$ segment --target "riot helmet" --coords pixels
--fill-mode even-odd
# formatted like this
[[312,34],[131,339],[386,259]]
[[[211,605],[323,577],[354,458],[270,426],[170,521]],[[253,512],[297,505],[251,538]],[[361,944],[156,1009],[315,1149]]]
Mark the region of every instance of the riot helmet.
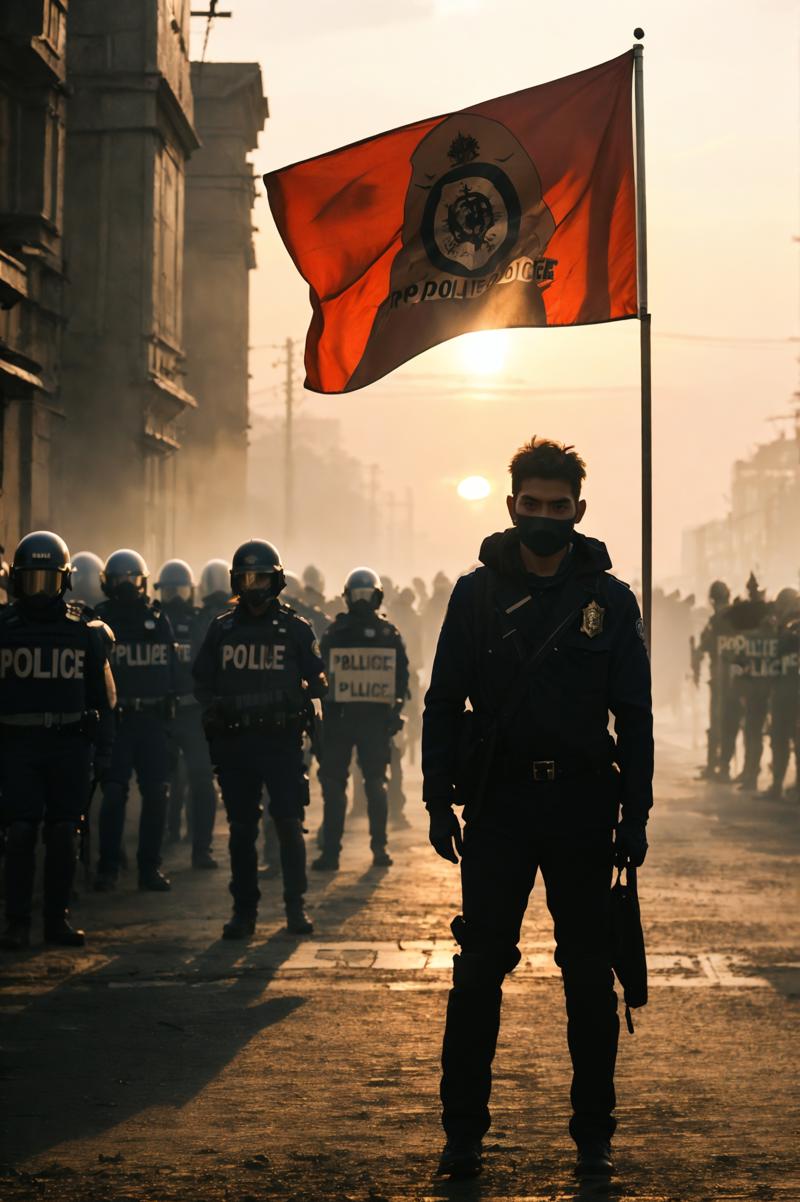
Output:
[[36,531],[24,536],[16,548],[9,576],[10,587],[13,596],[37,606],[46,606],[64,594],[70,583],[72,568],[68,547],[58,535],[48,531]]
[[85,551],[75,554],[72,563],[73,568],[70,587],[76,598],[93,608],[97,606],[102,600],[103,594],[100,581],[103,570],[103,563],[100,557],[89,551]]
[[730,590],[727,584],[720,580],[716,580],[711,585],[709,589],[709,599],[715,608],[720,608],[729,604],[730,600]]
[[234,554],[230,573],[230,582],[233,593],[255,606],[260,606],[277,597],[285,586],[285,577],[280,555],[277,549],[267,541],[259,539],[252,539],[240,546]]
[[347,578],[344,588],[344,595],[349,611],[366,608],[373,612],[379,608],[384,596],[381,580],[377,573],[367,567],[360,567],[352,571]]
[[324,596],[325,584],[325,580],[323,574],[314,564],[310,564],[304,569],[302,578],[305,588]]
[[178,559],[170,559],[163,564],[160,570],[158,579],[154,586],[159,592],[162,605],[178,600],[188,604],[192,602],[195,584],[191,567],[185,561]]
[[779,591],[775,599],[774,605],[776,613],[779,619],[784,620],[788,617],[795,615],[800,607],[800,595],[797,590],[791,587],[786,587]]
[[118,549],[108,558],[101,576],[101,587],[106,596],[117,601],[129,603],[146,597],[149,572],[145,561],[139,553],[130,549]]
[[199,587],[199,595],[203,602],[216,595],[223,595],[227,598],[230,594],[230,565],[224,559],[213,559],[208,561],[202,569]]
[[295,573],[286,571],[284,572],[285,580],[285,590],[287,597],[296,600],[300,600],[302,592],[302,583],[299,577]]

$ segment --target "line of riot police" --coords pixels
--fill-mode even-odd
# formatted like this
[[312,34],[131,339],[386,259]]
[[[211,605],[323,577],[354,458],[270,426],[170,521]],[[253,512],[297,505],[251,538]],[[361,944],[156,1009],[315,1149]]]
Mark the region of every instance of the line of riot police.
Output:
[[[390,596],[407,621],[414,662],[410,665],[403,637],[382,608],[385,590],[375,571],[361,567],[350,574],[343,591],[344,609],[325,599],[322,575],[310,565],[302,582],[286,573],[275,546],[253,539],[236,550],[231,563],[212,559],[202,571],[197,607],[192,570],[182,559],[167,560],[151,588],[145,559],[130,548],[116,551],[104,562],[88,551],[73,557],[59,535],[38,530],[19,542],[8,577],[9,604],[0,607],[0,756],[3,828],[6,832],[5,896],[7,925],[1,946],[12,951],[28,946],[32,919],[36,846],[41,828],[45,850],[43,889],[45,942],[80,947],[86,936],[68,920],[79,837],[87,854],[90,801],[99,792],[98,855],[91,885],[100,894],[114,890],[126,865],[124,830],[131,779],[136,775],[141,801],[136,862],[139,890],[168,894],[172,885],[162,869],[162,844],[179,841],[184,808],[195,870],[215,870],[212,842],[219,789],[228,819],[233,911],[222,937],[247,939],[255,929],[260,894],[257,843],[265,793],[281,871],[288,930],[299,935],[314,930],[303,903],[307,886],[304,820],[312,753],[319,759],[324,811],[316,870],[333,873],[339,866],[351,757],[355,753],[364,781],[373,865],[388,868],[389,766],[403,801],[398,738],[404,727],[403,707],[418,697],[424,635],[412,590],[391,590]],[[396,807],[395,825],[404,825],[401,806]]]
[[[703,662],[708,660],[709,710],[706,763],[701,770],[702,778],[723,782],[733,781],[743,790],[757,790],[761,770],[765,735],[769,736],[771,755],[771,782],[760,795],[765,799],[781,799],[792,752],[797,753],[800,688],[800,595],[795,588],[783,588],[770,602],[752,572],[744,595],[732,598],[726,582],[714,581],[709,589],[710,616],[691,650],[691,665],[695,683],[699,683]],[[732,768],[741,732],[744,754],[740,772],[732,778]]]

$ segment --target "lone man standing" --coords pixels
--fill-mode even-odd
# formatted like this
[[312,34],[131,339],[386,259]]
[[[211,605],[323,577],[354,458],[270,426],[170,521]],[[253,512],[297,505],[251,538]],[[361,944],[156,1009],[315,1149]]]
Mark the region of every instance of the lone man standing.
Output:
[[[456,582],[441,630],[423,718],[423,795],[430,817],[430,841],[439,855],[455,863],[461,855],[462,913],[451,926],[461,950],[456,954],[443,1043],[441,1095],[446,1142],[438,1172],[453,1177],[475,1176],[481,1169],[481,1140],[490,1125],[491,1068],[499,1029],[503,977],[519,963],[518,941],[528,898],[539,870],[544,881],[566,998],[568,1044],[573,1066],[571,1134],[578,1148],[577,1173],[610,1173],[615,1100],[614,1073],[619,1027],[611,963],[610,894],[614,861],[641,866],[647,850],[645,828],[652,801],[653,742],[649,663],[637,601],[627,586],[608,573],[612,563],[603,544],[574,531],[587,509],[580,495],[586,467],[573,448],[535,438],[517,451],[510,464],[512,493],[507,502],[513,527],[485,538],[480,553],[481,566]],[[465,805],[463,834],[452,806]]]

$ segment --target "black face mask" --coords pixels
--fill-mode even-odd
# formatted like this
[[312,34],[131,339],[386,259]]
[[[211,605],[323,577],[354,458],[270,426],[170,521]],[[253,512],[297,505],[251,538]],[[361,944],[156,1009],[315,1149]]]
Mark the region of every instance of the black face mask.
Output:
[[544,557],[551,556],[566,547],[572,540],[574,528],[574,518],[566,519],[557,519],[535,516],[525,516],[517,515],[516,525],[522,544],[535,554]]
[[276,595],[271,588],[254,588],[241,591],[241,598],[247,608],[254,610],[260,610],[274,600]]

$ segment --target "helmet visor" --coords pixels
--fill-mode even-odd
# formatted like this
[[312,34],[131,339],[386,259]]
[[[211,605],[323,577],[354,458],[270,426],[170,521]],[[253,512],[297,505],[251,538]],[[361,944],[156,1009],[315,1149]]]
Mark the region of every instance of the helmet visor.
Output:
[[147,579],[145,575],[134,573],[126,573],[124,574],[115,574],[107,577],[107,587],[112,594],[120,598],[137,596],[145,592]]
[[55,597],[61,593],[63,574],[59,569],[40,569],[24,570],[19,573],[20,591],[22,595],[30,597],[38,596]]
[[349,591],[349,596],[352,604],[360,602],[372,603],[375,598],[375,590],[374,586],[366,587],[354,588]]
[[178,599],[188,603],[191,599],[193,590],[191,585],[174,585],[166,584],[160,586],[160,592],[161,600],[166,603]]
[[248,570],[238,573],[237,579],[238,586],[240,591],[245,592],[256,590],[270,590],[273,584],[273,573],[269,571],[252,571]]

